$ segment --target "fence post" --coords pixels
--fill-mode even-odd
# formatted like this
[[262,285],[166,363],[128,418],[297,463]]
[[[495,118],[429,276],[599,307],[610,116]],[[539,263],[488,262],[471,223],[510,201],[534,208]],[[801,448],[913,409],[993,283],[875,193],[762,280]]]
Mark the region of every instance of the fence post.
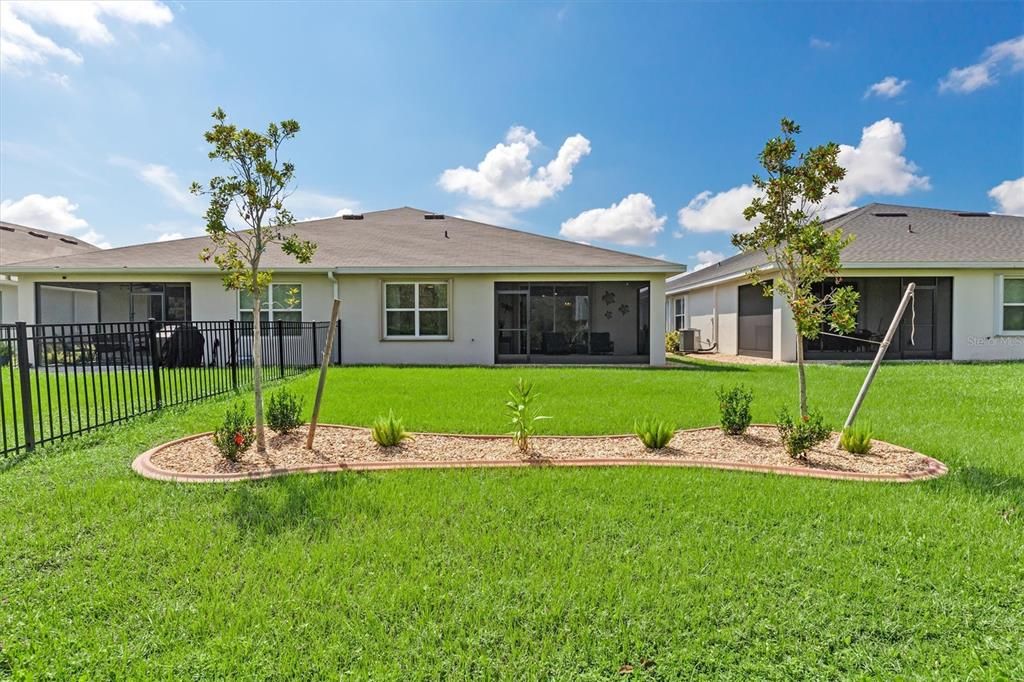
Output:
[[229,320],[230,367],[231,371],[232,390],[237,391],[238,387],[237,370],[237,349],[236,326],[236,322],[233,318]]
[[283,320],[276,320],[278,353],[279,359],[279,376],[284,378],[285,370],[285,360],[283,340]]
[[16,322],[16,357],[18,365],[23,425],[26,446],[26,450],[33,450],[35,446],[35,435],[32,408],[28,353],[27,326],[25,322]]
[[[312,339],[313,351],[312,360],[309,366],[315,366],[317,361],[318,351],[318,323],[313,321],[312,326]],[[329,324],[328,326],[325,328],[329,328]]]
[[337,340],[335,345],[337,349],[336,358],[336,364],[341,365],[342,358],[341,341],[341,319],[339,318],[336,323],[336,336]]
[[151,369],[155,406],[159,410],[162,406],[162,393],[160,371],[160,351],[157,338],[157,320],[153,318],[149,318],[148,323],[148,339],[150,348],[151,362]]

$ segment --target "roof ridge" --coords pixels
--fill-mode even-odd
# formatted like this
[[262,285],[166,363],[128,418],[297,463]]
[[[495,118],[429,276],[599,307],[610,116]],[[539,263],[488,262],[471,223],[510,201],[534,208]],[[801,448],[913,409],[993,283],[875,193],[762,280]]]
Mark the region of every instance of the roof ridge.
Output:
[[30,232],[43,233],[48,237],[52,236],[61,239],[70,239],[79,244],[91,247],[95,249],[100,249],[100,247],[74,235],[53,230],[25,225],[23,224],[0,220],[0,225],[11,228],[15,228]]
[[626,252],[609,248],[586,244],[576,241],[559,238],[530,231],[507,227],[455,216],[450,216],[462,221],[494,229],[517,233],[573,246],[580,246],[618,255],[627,255],[633,257],[664,264],[678,266],[683,265],[672,261],[668,261]]

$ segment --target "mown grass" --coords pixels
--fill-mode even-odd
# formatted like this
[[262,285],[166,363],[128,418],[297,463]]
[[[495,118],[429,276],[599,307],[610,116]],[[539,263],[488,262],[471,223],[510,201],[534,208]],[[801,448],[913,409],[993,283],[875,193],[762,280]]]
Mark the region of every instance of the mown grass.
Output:
[[[936,456],[951,465],[947,478],[909,485],[861,484],[703,470],[635,469],[417,471],[305,476],[226,486],[176,485],[138,479],[128,468],[134,455],[157,442],[214,426],[227,401],[214,401],[100,431],[66,446],[41,450],[0,474],[0,677],[29,678],[385,678],[619,679],[623,666],[632,666],[632,678],[1022,678],[1024,666],[1024,365],[885,365],[863,411],[878,436]],[[656,416],[685,427],[716,423],[715,387],[743,383],[755,390],[754,420],[769,421],[795,391],[792,368],[735,368],[692,364],[672,370],[335,368],[330,377],[322,421],[367,424],[390,408],[414,430],[502,433],[503,392],[520,374],[537,382],[547,433],[625,433],[637,417]],[[866,370],[863,366],[811,367],[811,399],[834,422],[840,422]],[[289,385],[311,397],[316,377],[306,374]]]

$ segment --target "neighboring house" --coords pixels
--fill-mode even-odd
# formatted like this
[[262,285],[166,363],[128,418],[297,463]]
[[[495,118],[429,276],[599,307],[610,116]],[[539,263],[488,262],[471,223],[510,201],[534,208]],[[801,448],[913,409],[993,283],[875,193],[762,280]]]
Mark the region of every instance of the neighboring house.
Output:
[[[409,208],[401,208],[297,223],[293,231],[319,245],[311,263],[301,265],[275,247],[264,256],[264,267],[274,272],[274,282],[261,316],[267,321],[328,320],[333,296],[342,299],[342,361],[347,364],[490,364],[506,362],[548,363],[664,363],[664,277],[682,270],[681,265]],[[199,261],[199,252],[210,243],[206,236],[110,249],[5,266],[3,271],[19,277],[19,317],[27,322],[138,321],[153,318],[164,321],[252,319],[251,299],[225,289],[214,264]]]
[[73,237],[50,231],[0,221],[0,323],[13,323],[19,319],[18,302],[18,281],[16,276],[7,273],[7,265],[17,262],[56,258],[78,254],[99,251],[98,247]]
[[[806,342],[806,359],[859,359],[872,357],[887,329],[908,282],[916,282],[915,306],[907,311],[886,357],[890,359],[1024,360],[1024,218],[994,214],[872,204],[826,221],[856,238],[842,253],[841,284],[853,286],[861,295],[856,329],[851,340],[829,336]],[[780,296],[765,298],[758,287],[749,284],[748,272],[756,268],[764,278],[772,277],[763,254],[739,254],[697,271],[668,279],[667,286],[666,317],[670,327],[699,329],[702,347],[723,353],[759,356],[794,362],[797,338],[788,307]],[[831,279],[824,286],[835,286]]]

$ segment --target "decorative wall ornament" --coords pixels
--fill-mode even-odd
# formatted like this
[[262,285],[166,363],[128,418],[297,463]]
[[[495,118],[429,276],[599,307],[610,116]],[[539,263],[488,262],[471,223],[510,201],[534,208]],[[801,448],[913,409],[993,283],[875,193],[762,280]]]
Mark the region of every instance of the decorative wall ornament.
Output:
[[614,313],[610,310],[608,310],[604,313],[604,317],[607,319],[612,319]]
[[624,316],[628,314],[630,310],[630,306],[626,304],[621,304],[618,309],[620,313]]
[[605,304],[609,306],[615,303],[616,298],[615,293],[607,289],[602,296],[602,300]]

